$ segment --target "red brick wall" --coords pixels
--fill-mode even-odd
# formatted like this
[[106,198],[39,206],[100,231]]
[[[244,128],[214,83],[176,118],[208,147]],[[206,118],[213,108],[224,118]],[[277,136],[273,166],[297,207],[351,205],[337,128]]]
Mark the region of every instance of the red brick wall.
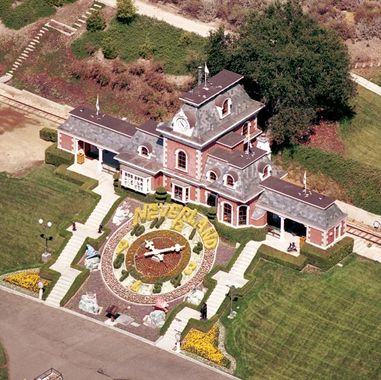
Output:
[[161,174],[159,174],[154,177],[152,177],[152,182],[151,180],[152,185],[152,189],[153,191],[156,190],[157,187],[163,186],[163,175]]
[[69,151],[74,152],[74,142],[72,137],[62,133],[63,132],[59,132],[58,135],[58,140],[60,149],[61,148]]
[[320,246],[324,245],[323,240],[323,232],[312,227],[309,227],[308,241],[312,243]]
[[328,245],[332,243],[335,239],[334,234],[334,227],[332,227],[332,228],[328,230],[327,235],[327,243]]
[[[196,178],[197,167],[196,158],[196,150],[183,144],[167,139],[166,151],[167,157],[167,167],[179,173],[179,175],[186,173],[191,177]],[[176,152],[179,150],[183,150],[187,155],[187,172],[182,170],[176,169],[176,163],[177,157]]]
[[264,213],[260,218],[256,219],[252,218],[252,216],[255,210],[255,206],[258,199],[258,196],[247,204],[250,206],[249,217],[249,224],[255,227],[262,227],[266,225],[267,225],[267,212]]

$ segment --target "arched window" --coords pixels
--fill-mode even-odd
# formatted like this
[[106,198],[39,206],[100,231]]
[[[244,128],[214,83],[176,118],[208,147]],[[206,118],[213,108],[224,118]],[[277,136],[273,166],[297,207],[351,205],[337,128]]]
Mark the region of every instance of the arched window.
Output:
[[184,170],[188,169],[187,168],[187,157],[185,152],[180,150],[180,151],[177,152],[177,168]]
[[207,177],[209,181],[216,181],[217,177],[216,173],[213,171],[209,171]]
[[245,205],[243,205],[239,207],[238,218],[238,224],[241,225],[247,225],[247,206]]
[[263,170],[263,179],[267,178],[270,174],[271,170],[270,171],[270,166],[268,165],[266,165]]
[[234,178],[230,175],[226,175],[225,182],[226,186],[233,187],[234,187],[234,182],[235,184]]
[[223,206],[223,221],[230,224],[232,223],[232,206],[228,203],[224,203]]
[[223,103],[222,108],[222,116],[225,116],[229,114],[230,112],[230,99],[226,99]]
[[140,149],[140,155],[143,156],[148,157],[149,155],[149,151],[147,147],[143,146],[141,146]]
[[242,130],[242,135],[247,136],[249,131],[250,123],[251,122],[247,122],[243,125]]

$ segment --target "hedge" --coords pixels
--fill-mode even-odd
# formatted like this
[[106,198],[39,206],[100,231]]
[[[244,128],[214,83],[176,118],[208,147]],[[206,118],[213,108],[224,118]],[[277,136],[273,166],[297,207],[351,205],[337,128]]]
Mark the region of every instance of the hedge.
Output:
[[343,188],[351,199],[354,205],[376,214],[381,214],[381,199],[380,195],[381,183],[381,169],[352,160],[347,160],[336,154],[322,151],[318,149],[302,146],[294,146],[282,152],[282,158],[286,163],[294,161],[313,173],[321,173],[331,178]]
[[155,194],[145,194],[139,193],[125,187],[121,186],[120,188],[117,188],[116,193],[121,196],[126,197],[126,196],[130,198],[135,199],[144,203],[156,203],[155,196]]
[[[39,273],[40,277],[44,279],[49,281],[49,283],[44,289],[43,295],[43,299],[46,300],[56,283],[59,279],[61,275],[61,273],[55,271],[47,267],[42,266],[44,267],[41,267]],[[51,265],[51,263],[48,264]]]
[[[55,171],[56,175],[78,185],[80,185],[81,190],[88,191],[93,190],[97,185],[98,187],[98,182],[97,180],[69,170],[67,170],[67,165],[62,164]],[[98,199],[100,198],[97,194],[93,193],[96,198]]]
[[60,306],[64,306],[76,293],[85,281],[89,276],[90,274],[90,270],[88,269],[83,269],[81,273],[76,277],[73,283],[66,294],[65,295],[60,302]]
[[309,263],[322,269],[323,270],[327,270],[338,263],[347,256],[353,252],[354,240],[349,237],[345,237],[334,245],[326,250],[321,249],[306,243],[301,247],[301,254],[307,257]]
[[39,131],[39,135],[42,140],[48,141],[56,143],[57,141],[57,130],[52,128],[44,127]]
[[68,166],[74,164],[74,155],[72,154],[57,148],[57,144],[52,145],[46,149],[45,154],[45,161],[47,164],[51,164],[55,166],[59,166],[63,164]]

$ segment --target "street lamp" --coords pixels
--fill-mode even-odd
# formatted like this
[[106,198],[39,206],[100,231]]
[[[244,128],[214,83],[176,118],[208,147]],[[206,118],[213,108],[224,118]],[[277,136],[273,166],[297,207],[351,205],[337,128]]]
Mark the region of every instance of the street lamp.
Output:
[[233,293],[235,289],[235,286],[233,285],[227,284],[225,285],[229,288],[229,292],[228,294],[230,298],[230,313],[227,318],[229,319],[233,319],[235,318],[237,314],[233,309]]
[[40,237],[45,240],[45,250],[43,254],[42,255],[42,260],[44,263],[48,261],[51,255],[48,251],[48,241],[52,240],[54,238],[51,236],[49,236],[48,231],[48,229],[52,227],[52,222],[49,221],[46,223],[45,224],[43,219],[39,219],[39,223],[43,228],[43,230],[44,232],[40,234]]

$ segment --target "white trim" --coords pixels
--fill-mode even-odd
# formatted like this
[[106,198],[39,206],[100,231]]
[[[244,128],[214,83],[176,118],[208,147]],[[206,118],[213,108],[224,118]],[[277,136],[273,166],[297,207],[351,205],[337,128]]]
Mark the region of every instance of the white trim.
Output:
[[[122,186],[131,189],[140,193],[146,194],[152,192],[152,184],[151,177],[142,177],[133,173],[127,171],[123,169],[121,169],[121,177],[120,181]],[[140,189],[137,185],[137,180],[141,181],[142,186]],[[128,178],[128,176],[132,177],[132,183],[129,183],[127,176]]]
[[[216,135],[212,137],[212,138],[201,144],[195,142],[177,135],[178,134],[175,135],[168,131],[160,129],[158,125],[157,130],[162,133],[164,137],[168,137],[164,135],[166,135],[170,136],[174,141],[179,140],[183,141],[191,147],[202,148],[217,140],[220,137],[224,135],[232,130],[238,125],[249,118],[258,113],[260,113],[258,112],[266,106],[264,105],[263,104],[260,108],[254,111],[250,114],[244,117],[238,121],[232,124],[230,127]],[[266,154],[268,154],[267,151]]]
[[[150,159],[152,154],[152,152],[150,152],[147,146],[143,144],[138,146],[138,152],[139,156],[144,158],[146,159]],[[146,149],[148,154],[147,155],[143,155],[142,153],[142,149],[144,148]]]
[[[223,180],[224,186],[228,187],[226,188],[235,189],[236,187],[236,185],[238,181],[235,180],[233,176],[227,173],[223,176]],[[231,178],[233,181],[233,186],[232,186],[227,183],[227,179],[228,177],[232,177]]]
[[[184,149],[178,148],[175,152],[175,168],[184,172],[188,172],[188,155]],[[182,168],[178,166],[178,156],[180,152],[183,152],[185,154],[185,158],[186,162],[185,161],[186,167],[184,168]]]
[[[210,182],[212,183],[216,181],[218,178],[217,173],[216,175],[215,171],[211,170],[208,170],[206,174],[206,179]],[[213,174],[217,177],[216,178],[215,180],[211,180],[210,177],[210,173],[215,173]]]
[[[247,205],[244,204],[237,206],[237,210],[236,225],[238,227],[246,227],[251,225],[248,223],[250,218],[249,217],[250,213],[249,212],[249,208],[251,208]],[[246,224],[239,224],[239,212],[241,207],[246,207]]]
[[[171,195],[172,199],[185,204],[186,203],[190,201],[190,187],[185,187],[172,182],[171,185],[172,189],[171,190]],[[175,186],[182,189],[182,198],[181,200],[175,197]],[[186,200],[186,192],[188,189],[188,197]]]

